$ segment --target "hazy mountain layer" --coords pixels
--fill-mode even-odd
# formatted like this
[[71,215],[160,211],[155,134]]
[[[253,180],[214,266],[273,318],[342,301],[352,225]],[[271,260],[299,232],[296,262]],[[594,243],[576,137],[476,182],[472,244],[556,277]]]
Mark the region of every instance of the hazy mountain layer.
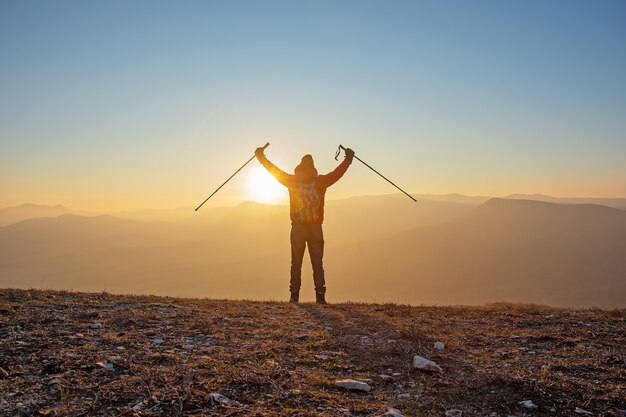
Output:
[[12,207],[0,208],[0,226],[4,226],[16,223],[27,219],[45,217],[57,217],[61,215],[71,213],[70,210],[60,205],[53,206],[32,204],[23,204],[18,206]]
[[[565,205],[519,200],[491,200],[479,206],[423,200],[416,204],[397,196],[358,197],[328,203],[325,229],[326,249],[325,263],[330,300],[389,301],[448,304],[502,301],[533,302],[562,305],[614,307],[626,305],[626,212],[598,205]],[[236,207],[207,210],[185,221],[171,222],[127,220],[108,216],[85,217],[73,215],[29,220],[0,228],[0,286],[46,288],[196,296],[265,299],[281,299],[286,296],[289,266],[289,224],[287,207],[246,203]],[[312,283],[306,254],[303,281],[303,299],[312,295]]]
[[337,284],[341,293],[352,291],[359,299],[377,293],[380,299],[393,299],[398,301],[448,304],[453,303],[482,303],[496,300],[543,303],[554,305],[599,306],[626,306],[626,212],[602,206],[590,205],[563,205],[523,200],[507,200],[493,199],[459,219],[441,225],[415,229],[396,237],[375,242],[366,242],[344,247],[342,251],[344,259],[361,260],[349,263],[333,261],[328,267],[343,278]]

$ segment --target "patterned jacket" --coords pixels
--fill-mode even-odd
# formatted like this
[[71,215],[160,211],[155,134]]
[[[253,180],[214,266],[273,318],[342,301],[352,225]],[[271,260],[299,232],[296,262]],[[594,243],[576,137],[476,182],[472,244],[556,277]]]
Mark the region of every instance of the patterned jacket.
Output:
[[259,161],[280,183],[288,188],[290,199],[290,216],[292,224],[322,224],[324,217],[324,202],[326,189],[339,180],[345,173],[352,162],[352,156],[346,156],[344,160],[336,169],[326,175],[318,175],[310,155],[303,156],[301,164],[294,169],[294,175],[288,174],[277,167],[262,154],[256,155]]

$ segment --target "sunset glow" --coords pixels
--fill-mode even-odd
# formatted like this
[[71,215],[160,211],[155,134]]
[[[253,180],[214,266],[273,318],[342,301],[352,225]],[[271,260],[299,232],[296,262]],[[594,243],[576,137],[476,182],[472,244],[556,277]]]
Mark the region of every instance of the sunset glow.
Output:
[[286,188],[279,183],[261,166],[256,166],[249,171],[247,178],[247,186],[248,192],[247,199],[263,203],[274,204],[283,202],[287,194]]
[[[312,154],[320,174],[330,173],[338,164],[333,157],[339,144],[350,147],[363,159],[411,194],[456,194],[503,197],[512,194],[543,194],[559,197],[626,197],[626,116],[626,55],[624,51],[626,5],[625,1],[473,2],[451,6],[443,2],[344,2],[246,2],[246,8],[235,2],[135,2],[3,2],[0,11],[0,208],[29,203],[64,206],[92,213],[196,207],[268,141],[267,156],[280,168],[291,173],[304,154]],[[287,203],[286,193],[261,170],[250,172],[258,162],[254,161],[207,202],[202,209],[235,205],[246,200]],[[325,197],[330,200],[398,192],[395,188],[359,163]]]

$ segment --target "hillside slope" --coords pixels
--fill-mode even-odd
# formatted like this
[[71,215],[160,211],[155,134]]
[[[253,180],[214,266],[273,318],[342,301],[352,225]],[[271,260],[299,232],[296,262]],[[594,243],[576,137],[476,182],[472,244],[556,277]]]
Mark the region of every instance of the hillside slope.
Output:
[[342,247],[342,259],[359,259],[363,261],[350,264],[336,261],[330,266],[338,275],[347,278],[340,283],[342,291],[353,291],[358,297],[375,291],[382,295],[399,294],[396,300],[410,303],[409,294],[418,294],[422,303],[477,304],[497,301],[530,302],[553,305],[591,307],[625,307],[626,296],[626,212],[602,206],[590,205],[566,205],[524,200],[493,199],[458,219],[439,225],[417,229],[389,239]]
[[[625,311],[563,310],[535,306],[447,307],[413,307],[397,305],[342,304],[325,306],[268,302],[202,300],[0,289],[0,415],[7,416],[184,416],[374,416],[391,405],[407,416],[441,416],[449,409],[460,409],[464,416],[573,416],[577,407],[597,415],[620,416],[624,411],[624,379]],[[414,354],[437,361],[443,373],[423,373],[411,367]],[[348,391],[335,385],[336,380],[348,378],[368,382],[371,392]],[[212,393],[219,393],[236,402],[220,403]],[[538,407],[530,410],[518,403],[529,399]],[[432,348],[435,340],[445,343],[443,351]]]

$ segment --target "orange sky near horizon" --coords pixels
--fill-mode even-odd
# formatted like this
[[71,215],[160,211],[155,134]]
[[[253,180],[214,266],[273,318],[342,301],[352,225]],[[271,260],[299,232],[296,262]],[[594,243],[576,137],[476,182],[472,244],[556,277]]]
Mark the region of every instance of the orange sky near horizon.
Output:
[[[451,5],[444,2],[258,2],[240,4],[236,2],[59,2],[4,2],[0,10],[0,208],[27,203],[63,205],[76,210],[99,212],[196,207],[268,140],[267,157],[289,173],[305,154],[312,154],[321,174],[337,166],[333,157],[339,143],[354,149],[356,154],[409,193],[501,196],[538,193],[559,197],[626,198],[626,24],[625,1],[470,2]],[[233,205],[246,200],[286,203],[285,193],[266,196],[267,182],[248,177],[259,166],[255,160],[207,203],[207,207]],[[327,191],[327,200],[398,192],[356,160],[343,179]]]

